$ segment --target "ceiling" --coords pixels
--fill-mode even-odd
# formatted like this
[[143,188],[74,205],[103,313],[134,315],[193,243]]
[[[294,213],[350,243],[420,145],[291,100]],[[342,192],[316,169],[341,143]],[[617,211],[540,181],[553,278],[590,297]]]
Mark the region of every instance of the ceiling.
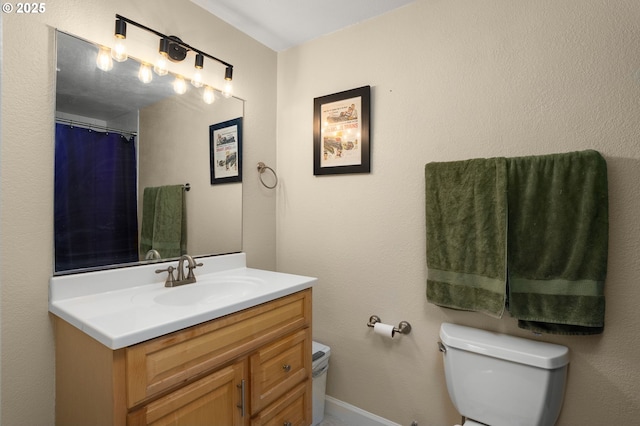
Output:
[[268,0],[190,0],[194,3],[270,48],[278,52],[380,15],[413,2],[414,0]]

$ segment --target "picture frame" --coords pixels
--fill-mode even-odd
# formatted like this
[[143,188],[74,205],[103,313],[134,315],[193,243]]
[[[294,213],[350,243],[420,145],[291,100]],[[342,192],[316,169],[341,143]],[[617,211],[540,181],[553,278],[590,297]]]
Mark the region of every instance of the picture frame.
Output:
[[314,175],[322,175],[356,173],[370,173],[370,100],[371,90],[369,85],[316,98],[314,98],[314,118],[313,122],[314,146]]
[[209,126],[210,150],[210,169],[211,185],[238,182],[242,182],[242,137],[243,117],[230,120]]

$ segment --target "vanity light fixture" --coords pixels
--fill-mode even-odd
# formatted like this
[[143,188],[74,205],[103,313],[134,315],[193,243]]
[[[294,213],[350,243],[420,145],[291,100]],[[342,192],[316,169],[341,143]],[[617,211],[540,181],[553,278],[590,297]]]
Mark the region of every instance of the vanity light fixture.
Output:
[[207,104],[213,104],[215,101],[215,93],[212,87],[208,86],[206,86],[203,92],[203,101]]
[[195,87],[199,88],[203,86],[201,70],[202,70],[204,61],[204,57],[202,54],[198,53],[196,56],[195,61],[195,68],[196,70],[191,81],[191,84]]
[[125,20],[118,18],[115,23],[115,31],[114,36],[116,41],[114,47],[111,51],[111,55],[114,60],[121,62],[127,60],[128,56],[126,50],[125,42],[126,38],[126,24]]
[[98,68],[104,71],[110,71],[113,67],[113,62],[110,49],[101,46],[96,59],[96,64]]
[[232,84],[233,68],[232,66],[228,66],[225,70],[225,85],[224,89],[222,93],[225,98],[229,98],[231,96],[232,90]]
[[[224,73],[225,86],[222,92],[225,97],[230,97],[232,88],[231,84],[233,73],[233,65],[189,45],[176,36],[168,36],[148,27],[138,23],[116,13],[116,21],[115,30],[116,44],[111,51],[112,58],[118,61],[123,61],[127,59],[127,54],[123,43],[126,38],[126,27],[127,23],[154,34],[160,38],[159,50],[157,62],[152,66],[155,73],[162,76],[168,74],[167,60],[177,62],[184,60],[189,52],[195,52],[195,71],[191,82],[193,86],[202,88],[203,84],[201,71],[204,66],[204,58],[206,57],[225,66],[225,75]],[[183,86],[184,80],[183,76],[177,76],[173,84],[174,90],[178,93],[184,93],[186,90],[186,85]],[[153,75],[147,75],[147,70],[142,71],[142,66],[138,77],[143,81],[142,73],[150,82]],[[206,100],[209,96],[206,92],[205,87],[205,93],[202,98]],[[210,86],[207,87],[212,90]]]
[[143,62],[140,66],[138,74],[138,77],[141,82],[146,84],[151,82],[153,78],[153,74],[151,68],[152,67],[148,64]]
[[160,38],[159,51],[158,58],[154,66],[154,71],[157,75],[162,76],[166,75],[168,72],[168,66],[167,61],[169,49],[169,40],[166,38]]
[[185,81],[183,77],[179,75],[177,75],[174,80],[173,84],[173,88],[176,94],[183,94],[187,91],[187,86]]

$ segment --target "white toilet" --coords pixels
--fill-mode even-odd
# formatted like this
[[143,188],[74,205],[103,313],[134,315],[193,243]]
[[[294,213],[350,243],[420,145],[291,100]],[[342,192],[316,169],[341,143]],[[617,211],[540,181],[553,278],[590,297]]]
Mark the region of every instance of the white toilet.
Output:
[[454,406],[465,419],[464,426],[478,425],[503,426],[554,426],[561,409],[569,360],[568,347],[515,337],[443,322],[440,331],[440,349],[443,355],[447,388]]

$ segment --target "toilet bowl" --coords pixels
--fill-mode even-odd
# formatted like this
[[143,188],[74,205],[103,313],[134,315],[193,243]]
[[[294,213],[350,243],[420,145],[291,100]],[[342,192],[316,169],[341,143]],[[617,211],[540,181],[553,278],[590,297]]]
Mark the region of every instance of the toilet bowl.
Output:
[[443,322],[440,329],[440,339],[439,346],[443,356],[446,384],[451,401],[461,415],[466,419],[464,426],[554,426],[562,406],[570,351],[565,346],[526,339]]

